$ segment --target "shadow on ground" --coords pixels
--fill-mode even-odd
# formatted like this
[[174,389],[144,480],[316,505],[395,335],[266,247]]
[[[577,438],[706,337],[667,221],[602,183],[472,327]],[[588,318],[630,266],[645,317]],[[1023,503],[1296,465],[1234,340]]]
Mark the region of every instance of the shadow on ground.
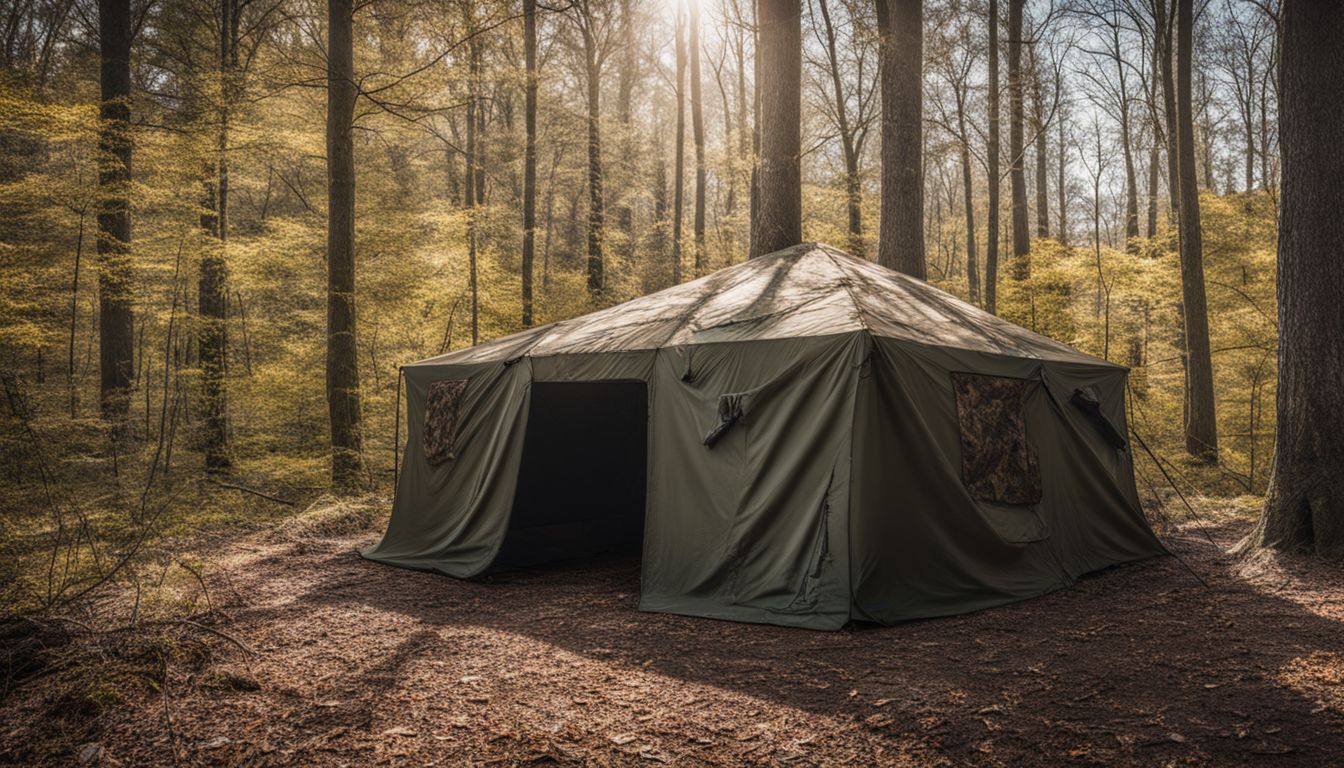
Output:
[[[361,575],[340,585],[318,584],[301,601],[330,606],[359,606],[399,612],[423,628],[465,628],[525,637],[611,666],[639,670],[815,714],[857,721],[877,741],[889,735],[906,746],[917,745],[961,763],[996,754],[1014,762],[1062,759],[1156,762],[1192,756],[1222,766],[1276,756],[1284,763],[1323,765],[1344,755],[1344,714],[1307,681],[1291,682],[1316,665],[1327,683],[1344,658],[1344,624],[1293,599],[1299,589],[1291,584],[1261,586],[1234,576],[1222,549],[1196,537],[1172,542],[1209,586],[1202,586],[1180,560],[1170,558],[1111,570],[1082,579],[1074,588],[1035,600],[967,616],[832,634],[636,612],[638,563],[518,572],[477,584],[334,558],[324,565]],[[1344,595],[1337,571],[1317,587],[1325,594]],[[1230,544],[1236,531],[1211,530],[1214,540]]]
[[[275,550],[248,566],[247,607],[236,613],[235,624],[261,652],[251,664],[262,690],[225,696],[197,691],[178,703],[177,735],[185,762],[253,764],[432,763],[732,764],[795,763],[1035,765],[1080,764],[1329,765],[1344,753],[1344,574],[1337,567],[1302,561],[1247,579],[1224,552],[1243,528],[1210,530],[1215,544],[1193,535],[1168,542],[1185,559],[1165,558],[1092,575],[1053,595],[965,616],[828,633],[637,612],[638,563],[517,572],[474,583],[359,560],[348,538],[319,551]],[[149,704],[141,717],[125,716],[106,728],[107,752],[140,763],[166,762],[145,734],[159,731]]]

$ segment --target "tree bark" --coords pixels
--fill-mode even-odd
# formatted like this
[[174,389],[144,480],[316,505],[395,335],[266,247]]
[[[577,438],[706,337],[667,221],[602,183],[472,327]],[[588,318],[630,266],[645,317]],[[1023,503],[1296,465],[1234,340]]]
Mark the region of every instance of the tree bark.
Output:
[[202,373],[201,391],[203,411],[202,437],[205,466],[209,471],[230,467],[227,427],[227,264],[225,252],[228,237],[229,205],[228,141],[230,113],[236,94],[239,3],[235,0],[223,0],[220,4],[219,72],[220,80],[215,181],[207,191],[207,201],[212,209],[210,215],[202,217],[202,226],[218,240],[217,247],[208,250],[201,259],[198,286],[198,352]]
[[1118,108],[1121,145],[1125,174],[1125,237],[1126,251],[1135,252],[1138,246],[1132,241],[1139,236],[1137,174],[1133,148],[1133,132],[1131,128],[1131,114],[1127,74],[1130,64],[1122,58],[1123,46],[1120,37],[1118,24],[1111,27],[1112,32],[1119,89],[1119,101]]
[[993,314],[996,310],[998,260],[1000,239],[1000,127],[999,58],[999,15],[998,0],[988,0],[988,63],[987,108],[988,135],[986,140],[988,197],[985,279],[984,289],[986,310]]
[[1339,255],[1344,238],[1344,185],[1344,155],[1336,151],[1344,123],[1344,5],[1298,0],[1285,0],[1282,9],[1279,130],[1282,173],[1278,249],[1279,368],[1274,468],[1262,517],[1246,544],[1344,559],[1344,386],[1344,348],[1338,336],[1344,325],[1344,271],[1340,270]]
[[1162,44],[1156,33],[1152,45],[1151,69],[1149,75],[1149,88],[1146,96],[1152,130],[1152,144],[1149,151],[1146,236],[1151,239],[1156,235],[1158,214],[1158,191],[1160,176],[1160,154],[1163,141],[1163,133],[1158,103],[1161,86],[1161,58]]
[[1058,136],[1058,150],[1059,154],[1057,186],[1058,230],[1058,242],[1065,247],[1069,247],[1068,196],[1067,180],[1068,162],[1065,121],[1061,115],[1056,117]]
[[692,130],[696,167],[693,231],[694,239],[694,275],[699,278],[705,272],[706,247],[705,238],[706,214],[706,178],[704,125],[701,80],[699,26],[700,7],[699,0],[689,0],[689,52],[690,88],[692,119]]
[[684,201],[685,129],[685,106],[686,46],[683,34],[684,30],[685,18],[679,8],[677,15],[675,34],[676,38],[676,96],[677,108],[673,182],[672,247],[673,285],[682,281],[682,269]]
[[470,4],[464,4],[468,41],[468,93],[466,103],[466,127],[464,168],[466,181],[464,199],[468,253],[468,275],[471,306],[471,341],[472,347],[479,343],[479,294],[476,208],[479,192],[477,177],[478,146],[479,139],[478,122],[480,70],[479,65],[479,44],[477,40],[474,10]]
[[1024,164],[1024,91],[1022,74],[1023,18],[1025,0],[1008,0],[1008,83],[1010,116],[1009,137],[1012,239],[1013,257],[1012,272],[1015,279],[1023,280],[1030,276],[1030,238]]
[[1189,414],[1185,426],[1186,448],[1191,455],[1203,461],[1216,463],[1218,449],[1213,379],[1203,264],[1199,195],[1196,172],[1191,85],[1193,57],[1192,53],[1193,0],[1177,0],[1177,95],[1180,205],[1179,220],[1183,303],[1185,311]]
[[876,0],[879,29],[879,55],[881,82],[881,215],[879,225],[878,263],[921,279],[926,277],[923,223],[923,140],[922,135],[923,0]]
[[635,5],[633,0],[620,0],[620,11],[621,62],[619,74],[617,98],[617,112],[621,128],[618,188],[615,194],[617,202],[617,223],[624,235],[623,252],[627,257],[633,254],[635,245],[634,228],[634,211],[631,204],[632,190],[636,167],[632,117],[632,101],[638,70],[635,39]]
[[753,245],[753,255],[764,255],[798,244],[801,240],[801,182],[800,165],[801,143],[801,6],[799,0],[758,0],[759,38],[757,56],[759,109],[756,126],[760,133],[760,163],[757,182]]
[[1177,145],[1177,114],[1175,77],[1173,67],[1173,39],[1172,16],[1167,10],[1167,0],[1154,0],[1155,45],[1160,47],[1160,71],[1168,170],[1168,195],[1170,209],[1173,215],[1178,216],[1180,207],[1179,178],[1179,153]]
[[536,177],[537,50],[536,15],[536,0],[523,0],[524,16],[525,80],[525,126],[524,181],[522,206],[523,234],[521,261],[522,277],[522,326],[529,329],[534,323],[533,290],[534,274]]
[[1045,89],[1039,61],[1036,52],[1036,44],[1033,40],[1030,48],[1032,64],[1032,95],[1035,156],[1036,237],[1049,238],[1050,230],[1049,220],[1048,159],[1048,126],[1045,119]]
[[965,113],[964,82],[958,86],[955,94],[959,134],[961,139],[959,152],[963,182],[963,196],[966,231],[968,293],[971,303],[978,303],[980,299],[980,281],[978,267],[974,210],[973,181],[971,160]]
[[587,287],[591,295],[599,295],[604,287],[604,215],[603,174],[601,156],[600,115],[600,89],[601,65],[597,49],[598,43],[591,18],[583,28],[587,100],[587,131],[589,203],[587,241]]
[[328,105],[327,109],[328,219],[327,245],[328,277],[327,303],[328,309],[326,380],[332,454],[332,484],[337,491],[350,491],[362,485],[361,412],[356,333],[354,224],[355,206],[355,173],[352,131],[353,112],[357,94],[353,70],[353,0],[328,0]]
[[130,119],[132,18],[129,0],[99,0],[100,86],[99,159],[97,230],[99,313],[100,408],[103,418],[116,425],[115,433],[120,434],[129,409],[133,370],[133,293],[131,267],[131,219],[129,198],[132,173],[132,140]]

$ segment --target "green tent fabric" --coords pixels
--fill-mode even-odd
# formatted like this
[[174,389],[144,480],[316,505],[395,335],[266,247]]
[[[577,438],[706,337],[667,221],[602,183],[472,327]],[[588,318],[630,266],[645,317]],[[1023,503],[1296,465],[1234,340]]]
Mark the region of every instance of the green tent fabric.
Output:
[[623,304],[405,366],[408,438],[391,519],[383,539],[362,554],[377,561],[467,578],[498,568],[621,553],[641,556],[641,610],[835,630],[855,620],[882,623],[960,613],[1031,597],[1067,586],[1085,572],[1165,553],[1141,513],[1125,436],[1125,369],[1008,323],[924,283],[823,245],[805,243]]

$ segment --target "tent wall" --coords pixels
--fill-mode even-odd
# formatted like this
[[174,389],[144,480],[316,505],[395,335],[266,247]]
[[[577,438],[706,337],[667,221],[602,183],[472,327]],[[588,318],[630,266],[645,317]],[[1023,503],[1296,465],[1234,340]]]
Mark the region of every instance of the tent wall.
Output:
[[[849,621],[848,546],[850,431],[859,366],[868,348],[865,333],[831,337],[689,347],[660,352],[654,374],[653,429],[641,609],[818,628],[837,628]],[[706,435],[720,422],[720,398],[729,394],[743,413],[712,448],[702,444]]]
[[[836,336],[676,347],[644,352],[521,358],[511,364],[406,367],[409,429],[405,465],[387,535],[363,555],[375,560],[467,577],[481,573],[496,560],[513,512],[527,429],[532,382],[647,381],[649,400],[648,471],[642,568],[641,609],[818,628],[839,628],[849,620],[848,535],[851,425],[860,364],[870,349],[867,334],[851,333]],[[469,377],[454,461],[431,467],[421,446],[427,390],[434,380]],[[719,400],[735,394],[744,414],[712,448],[704,445],[705,435],[719,423]]]
[[[526,365],[491,363],[465,366],[409,366],[403,369],[407,394],[407,438],[405,455],[389,525],[382,540],[362,553],[365,557],[394,565],[435,571],[462,578],[478,575],[492,563],[507,528],[525,435],[530,373]],[[455,438],[456,458],[438,465],[430,464],[423,450],[423,432],[428,389],[435,380],[468,378]]]
[[[851,567],[854,618],[884,623],[965,612],[1038,595],[1068,585],[1082,573],[1164,552],[1140,513],[1129,453],[1111,448],[1094,426],[1068,401],[1075,388],[1093,387],[1107,416],[1123,429],[1125,370],[1113,367],[1021,359],[878,340],[857,401]],[[960,431],[951,373],[958,371],[1028,380],[1023,414],[1028,442],[1036,454],[1041,478],[1041,500],[1035,504],[997,504],[972,498],[962,480]]]

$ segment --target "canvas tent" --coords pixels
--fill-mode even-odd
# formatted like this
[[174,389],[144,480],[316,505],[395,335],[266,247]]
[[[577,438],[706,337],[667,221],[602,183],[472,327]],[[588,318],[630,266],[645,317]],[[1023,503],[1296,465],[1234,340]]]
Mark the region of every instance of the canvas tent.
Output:
[[822,245],[805,244],[743,263],[630,302],[405,366],[409,439],[385,538],[362,554],[377,561],[469,578],[491,569],[609,553],[641,555],[640,609],[826,629],[857,620],[884,623],[964,612],[1042,594],[1067,585],[1083,573],[1165,552],[1141,515],[1125,434],[1125,370],[992,316],[925,283]]

